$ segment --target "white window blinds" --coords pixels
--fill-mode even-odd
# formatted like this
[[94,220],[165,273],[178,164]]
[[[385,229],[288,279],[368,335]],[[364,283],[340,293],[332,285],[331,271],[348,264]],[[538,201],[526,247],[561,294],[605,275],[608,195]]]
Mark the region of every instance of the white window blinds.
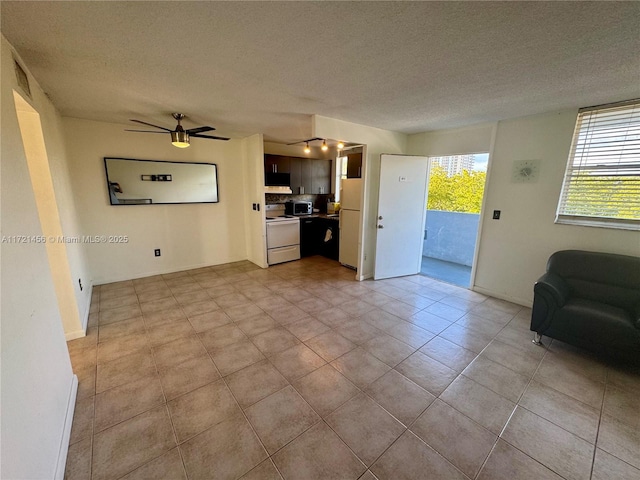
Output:
[[557,212],[556,222],[595,226],[640,230],[640,99],[628,102],[585,109],[580,110],[577,121]]

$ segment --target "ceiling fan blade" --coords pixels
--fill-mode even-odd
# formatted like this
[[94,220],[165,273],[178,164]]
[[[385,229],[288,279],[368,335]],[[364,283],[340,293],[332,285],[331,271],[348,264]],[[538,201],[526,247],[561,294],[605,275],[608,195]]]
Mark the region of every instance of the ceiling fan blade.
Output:
[[198,134],[203,132],[212,131],[216,129],[214,127],[206,126],[201,126],[203,127],[192,128],[185,131],[190,135]]
[[148,123],[149,122],[139,121],[141,120],[130,119],[130,121],[142,124],[156,128],[157,128],[170,132],[173,131],[169,129],[164,127]]
[[196,134],[190,134],[190,137],[200,138],[204,138],[220,140],[226,141],[231,139],[230,138],[224,137],[215,136]]
[[136,132],[149,133],[166,134],[166,132],[162,131],[163,132],[155,131],[137,130],[129,129],[125,129],[125,131]]

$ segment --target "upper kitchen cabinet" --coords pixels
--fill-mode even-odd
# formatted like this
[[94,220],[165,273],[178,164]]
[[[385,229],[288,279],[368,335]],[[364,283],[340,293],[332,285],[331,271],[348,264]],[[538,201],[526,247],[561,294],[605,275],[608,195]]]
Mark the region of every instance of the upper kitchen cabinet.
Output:
[[290,177],[290,184],[293,194],[307,194],[316,193],[312,191],[313,186],[312,183],[312,168],[311,164],[317,160],[306,158],[290,157],[291,166]]
[[312,170],[312,189],[310,193],[315,194],[331,194],[331,160],[323,160],[315,159],[311,160]]
[[264,159],[265,173],[291,173],[291,158],[289,157],[277,155],[265,154]]
[[348,157],[347,164],[347,178],[361,178],[362,164],[362,153],[353,153],[346,156]]

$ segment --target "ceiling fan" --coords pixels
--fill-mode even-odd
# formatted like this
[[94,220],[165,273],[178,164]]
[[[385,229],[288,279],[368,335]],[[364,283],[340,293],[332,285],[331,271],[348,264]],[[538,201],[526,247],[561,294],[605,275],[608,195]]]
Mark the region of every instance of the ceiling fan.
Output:
[[171,143],[175,146],[181,148],[187,148],[190,144],[190,137],[203,138],[226,141],[230,138],[208,135],[202,135],[202,133],[215,130],[215,128],[210,126],[204,126],[185,130],[181,125],[181,121],[186,118],[184,114],[178,113],[173,113],[172,116],[178,122],[174,130],[135,119],[130,119],[131,121],[163,130],[163,131],[136,130],[126,129],[125,131],[148,133],[169,133],[171,136]]

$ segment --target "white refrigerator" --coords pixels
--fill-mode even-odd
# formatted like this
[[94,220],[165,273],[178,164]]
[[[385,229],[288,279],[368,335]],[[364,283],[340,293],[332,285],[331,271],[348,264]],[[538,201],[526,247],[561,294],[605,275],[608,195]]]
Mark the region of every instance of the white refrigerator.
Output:
[[362,178],[353,178],[351,179],[342,179],[341,183],[340,204],[340,217],[339,228],[340,232],[339,255],[339,260],[341,264],[351,267],[357,268],[358,262],[358,251],[359,233],[360,211],[362,187]]

